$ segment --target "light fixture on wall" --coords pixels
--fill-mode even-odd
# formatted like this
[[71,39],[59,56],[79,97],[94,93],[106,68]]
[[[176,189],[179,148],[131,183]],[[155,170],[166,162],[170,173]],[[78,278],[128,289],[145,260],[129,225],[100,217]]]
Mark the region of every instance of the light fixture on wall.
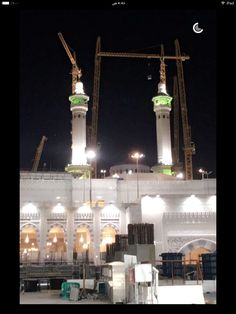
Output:
[[79,241],[81,243],[85,242],[84,241],[84,238],[82,234],[81,235]]
[[28,234],[27,234],[24,242],[28,244],[29,242],[29,238]]
[[84,248],[82,249],[88,249],[88,244],[86,243],[84,243],[82,247]]
[[55,236],[53,238],[53,243],[57,243],[57,237],[55,233]]

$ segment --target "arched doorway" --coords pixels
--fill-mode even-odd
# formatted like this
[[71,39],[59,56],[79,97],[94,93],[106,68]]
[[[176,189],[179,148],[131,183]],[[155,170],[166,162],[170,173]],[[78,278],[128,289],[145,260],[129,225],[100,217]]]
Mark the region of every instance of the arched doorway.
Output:
[[199,262],[200,255],[204,253],[210,253],[210,250],[206,248],[202,247],[197,247],[199,248],[195,248],[190,251],[189,252],[185,254],[185,260],[186,264],[190,264],[192,260],[193,261],[197,261]]
[[[202,278],[202,274],[200,271],[200,267],[201,255],[205,253],[211,253],[215,252],[216,248],[216,244],[213,240],[204,239],[200,238],[202,239],[197,239],[189,242],[184,245],[179,251],[180,254],[181,252],[184,256],[185,264],[186,265],[185,270],[186,275],[191,274],[194,276],[198,273],[198,278]],[[193,277],[194,280],[196,278],[194,277]]]
[[204,253],[211,253],[215,251],[216,249],[216,244],[214,241],[206,239],[200,238],[202,239],[197,239],[189,242],[180,248],[179,252],[186,256],[185,257],[186,262],[192,260],[196,259],[199,260],[199,256]]
[[39,250],[37,236],[36,227],[30,224],[28,224],[23,227],[20,233],[20,258],[21,262],[38,262],[39,254]]
[[46,259],[48,260],[57,261],[61,261],[66,260],[66,249],[65,236],[63,228],[60,226],[54,226],[49,230],[47,238],[46,255]]
[[101,230],[101,235],[100,252],[100,259],[104,261],[106,260],[106,245],[109,244],[114,243],[115,241],[115,236],[117,233],[116,229],[112,226],[110,225],[105,227],[104,227],[102,231]]
[[73,253],[73,259],[82,262],[89,262],[90,256],[92,253],[93,247],[92,249],[90,234],[89,228],[86,226],[81,226],[77,228],[75,236],[75,241]]

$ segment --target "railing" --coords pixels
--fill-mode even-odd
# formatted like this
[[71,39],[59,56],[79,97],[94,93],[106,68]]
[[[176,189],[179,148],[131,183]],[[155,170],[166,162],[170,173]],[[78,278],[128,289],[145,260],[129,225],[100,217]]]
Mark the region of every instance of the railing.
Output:
[[[187,279],[188,280],[196,280],[199,285],[199,281],[203,282],[203,277],[201,263],[198,259],[192,259],[188,260],[182,259],[184,260],[156,260],[156,267],[159,271],[159,280],[166,279],[171,277],[171,283],[173,286],[177,279],[182,278],[183,284],[185,284]],[[178,266],[176,268],[175,266],[178,262]],[[167,263],[167,265],[163,265],[163,263]],[[190,272],[188,268],[192,268]],[[167,269],[164,268],[167,267]]]
[[50,172],[35,172],[25,171],[21,171],[20,174],[20,179],[27,179],[50,180],[64,180],[66,179],[71,180],[71,175],[65,172],[57,171],[59,172],[54,171]]
[[49,279],[58,278],[69,279],[82,278],[84,273],[84,264],[86,271],[86,278],[96,278],[98,271],[98,267],[92,264],[81,262],[76,264],[74,263],[67,263],[49,262],[51,263],[43,262],[45,263],[31,264],[25,264],[20,266],[20,280],[37,279]]
[[20,215],[20,219],[23,220],[40,220],[40,213],[22,213],[21,211]]
[[49,212],[48,219],[52,219],[52,220],[56,219],[65,220],[67,219],[67,214],[65,213],[55,213],[51,212],[50,214]]
[[216,220],[216,213],[214,212],[169,212],[163,214],[163,220],[165,220],[165,223],[172,223],[176,224],[176,222],[187,223],[202,223],[210,219]]
[[85,213],[87,212],[82,213],[84,212],[80,213],[76,212],[74,215],[75,219],[85,219],[83,220],[91,219],[93,218],[93,214],[92,212],[90,213],[91,212]]

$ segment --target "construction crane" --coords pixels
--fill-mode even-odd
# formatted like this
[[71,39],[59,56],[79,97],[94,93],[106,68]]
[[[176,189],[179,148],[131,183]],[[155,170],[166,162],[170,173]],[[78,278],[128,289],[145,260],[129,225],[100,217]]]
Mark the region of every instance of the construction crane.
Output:
[[[87,146],[97,151],[97,127],[98,105],[99,92],[100,80],[100,68],[101,58],[97,56],[100,51],[100,37],[98,37],[97,41],[95,57],[95,73],[94,77],[93,96],[92,117],[92,121],[91,125],[86,127],[86,138]],[[75,94],[76,88],[76,84],[80,79],[82,75],[81,69],[77,67],[76,59],[76,55],[73,51],[74,56],[72,56],[71,52],[63,37],[62,33],[58,33],[58,35],[72,64],[72,94]],[[96,178],[97,170],[97,164],[93,160],[92,165],[93,172]]]
[[[99,36],[97,39],[96,45],[95,58],[94,62],[95,66],[94,73],[93,94],[92,116],[92,120],[91,125],[88,129],[88,146],[89,146],[96,151],[98,147],[97,142],[97,135],[98,115],[99,99],[100,83],[101,61],[101,56],[98,55],[101,51],[101,39]],[[93,175],[96,179],[97,177],[97,163],[95,158],[92,162]]]
[[[179,95],[181,112],[182,122],[183,133],[184,147],[185,169],[185,179],[188,180],[192,180],[193,178],[192,156],[195,152],[195,148],[194,144],[191,140],[191,129],[188,120],[187,106],[185,88],[183,69],[182,61],[181,57],[176,59],[177,71],[178,83]],[[175,43],[175,47],[176,57],[180,57],[182,55],[181,54],[179,42],[176,38]]]
[[63,37],[62,33],[59,32],[58,35],[62,43],[69,58],[72,64],[72,73],[71,71],[72,77],[72,92],[73,96],[75,94],[76,84],[80,79],[82,75],[81,69],[79,68],[78,67],[76,61],[76,55],[74,51],[73,54],[75,56],[72,56],[71,52]]
[[[182,61],[188,60],[191,58],[188,56],[181,56],[181,54],[174,56],[165,56],[163,47],[162,45],[161,55],[157,54],[132,53],[120,52],[101,52],[101,39],[102,38],[98,37],[96,45],[95,60],[94,82],[93,93],[92,117],[91,136],[90,143],[95,149],[97,146],[97,134],[98,120],[99,98],[100,77],[101,67],[101,57],[113,57],[136,58],[157,59],[161,59],[161,65],[163,65],[165,59],[180,61],[182,65]],[[94,173],[95,179],[97,176],[97,171],[96,160],[94,160],[93,168],[95,169]]]
[[172,158],[174,166],[177,166],[179,163],[179,102],[178,83],[177,78],[178,77],[174,76],[173,85],[173,118],[174,116],[173,123],[173,139]]
[[32,170],[30,171],[34,172],[37,172],[39,163],[41,158],[42,153],[44,145],[47,140],[47,137],[43,136],[38,147],[37,148],[35,156],[33,163]]

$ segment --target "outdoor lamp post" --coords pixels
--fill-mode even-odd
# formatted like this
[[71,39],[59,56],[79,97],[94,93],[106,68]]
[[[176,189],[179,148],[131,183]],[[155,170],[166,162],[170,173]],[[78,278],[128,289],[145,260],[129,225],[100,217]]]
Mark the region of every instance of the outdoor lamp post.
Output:
[[207,192],[209,195],[209,185],[208,178],[211,173],[213,173],[213,171],[209,171],[209,172],[205,170],[204,171],[201,167],[199,170],[199,173],[203,174],[202,175],[202,181],[204,179],[204,175],[206,175],[207,183]]
[[201,167],[199,170],[199,174],[200,172],[202,176],[202,181],[204,178],[204,176],[205,172]]
[[206,172],[208,171],[206,171],[201,168],[199,169],[199,173],[203,174],[202,175],[202,179],[204,179],[204,175],[206,175],[207,180],[208,178],[208,177],[213,171]]
[[135,153],[131,155],[131,159],[132,158],[136,160],[136,171],[137,177],[136,175],[137,180],[136,178],[137,186],[137,200],[139,197],[139,175],[138,177],[139,167],[138,169],[139,165],[139,159],[143,158],[145,156],[142,153],[136,152]]
[[103,174],[103,178],[105,178],[106,170],[102,169],[99,171]]

